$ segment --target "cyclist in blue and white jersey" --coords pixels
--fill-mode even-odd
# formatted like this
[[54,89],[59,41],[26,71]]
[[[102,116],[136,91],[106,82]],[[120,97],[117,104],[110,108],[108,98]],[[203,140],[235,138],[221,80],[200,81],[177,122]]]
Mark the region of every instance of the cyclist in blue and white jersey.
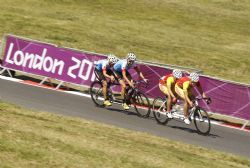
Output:
[[125,82],[127,82],[133,89],[134,85],[133,80],[129,72],[128,71],[129,69],[134,68],[140,77],[146,82],[148,82],[147,81],[140,70],[136,65],[135,60],[136,62],[136,55],[133,53],[128,53],[127,58],[122,60],[119,60],[114,66],[114,72],[120,84],[122,89],[121,90],[121,94],[123,101],[122,105],[125,110],[128,110],[129,108],[129,107],[126,103],[125,98],[125,94],[126,86]]
[[118,58],[114,55],[110,54],[107,59],[101,60],[99,60],[96,64],[95,70],[95,74],[100,81],[102,82],[103,88],[103,92],[104,100],[103,104],[106,106],[110,106],[113,104],[108,100],[107,95],[107,82],[106,78],[110,78],[111,82],[112,82],[115,80],[115,76],[111,69],[118,60]]

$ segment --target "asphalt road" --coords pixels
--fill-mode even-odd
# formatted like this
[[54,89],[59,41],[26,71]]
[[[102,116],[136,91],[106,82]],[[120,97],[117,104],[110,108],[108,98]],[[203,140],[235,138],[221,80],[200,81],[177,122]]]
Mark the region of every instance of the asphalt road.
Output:
[[190,144],[197,145],[221,151],[232,153],[250,158],[250,134],[249,132],[237,130],[215,125],[212,125],[210,136],[202,136],[196,133],[195,125],[186,126],[183,122],[172,120],[165,126],[157,124],[156,121],[151,118],[145,119],[137,117],[133,111],[129,112],[123,111],[120,105],[115,105],[108,109],[95,107],[90,98],[80,96],[37,87],[0,79],[0,96],[2,100],[26,107],[26,108],[57,113],[70,116],[79,117],[117,126],[133,130],[150,133],[150,134]]

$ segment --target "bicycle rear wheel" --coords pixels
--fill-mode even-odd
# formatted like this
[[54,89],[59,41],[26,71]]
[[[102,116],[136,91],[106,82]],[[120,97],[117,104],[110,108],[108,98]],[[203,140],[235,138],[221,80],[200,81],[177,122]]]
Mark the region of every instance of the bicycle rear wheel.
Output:
[[165,101],[160,97],[158,97],[154,99],[153,104],[153,113],[154,117],[159,124],[166,124],[168,121],[168,117],[167,119],[165,108],[166,108]]
[[206,135],[208,135],[210,131],[211,127],[210,119],[207,112],[205,112],[207,111],[201,108],[199,108],[195,110],[194,115],[194,123],[197,130],[199,134]]
[[104,97],[103,96],[102,86],[102,83],[98,81],[94,81],[91,85],[90,88],[90,92],[91,98],[95,105],[101,107],[105,106],[103,104]]
[[145,118],[149,116],[150,114],[150,104],[149,100],[145,94],[140,92],[137,92],[137,93],[134,98],[133,97],[131,103],[132,103],[134,107],[136,112],[137,112],[138,116],[142,117],[146,117]]

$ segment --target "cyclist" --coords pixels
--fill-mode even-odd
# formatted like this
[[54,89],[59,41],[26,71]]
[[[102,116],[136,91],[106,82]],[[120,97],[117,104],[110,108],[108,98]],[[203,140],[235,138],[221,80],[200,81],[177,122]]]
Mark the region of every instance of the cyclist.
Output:
[[167,102],[167,117],[169,118],[173,118],[171,113],[172,103],[175,103],[177,99],[176,97],[175,88],[174,90],[176,81],[182,77],[182,71],[178,69],[174,69],[172,73],[165,76],[161,77],[159,83],[159,87],[162,93],[164,93],[168,99]]
[[110,106],[113,104],[108,100],[107,95],[107,82],[106,78],[108,78],[112,81],[110,82],[114,82],[115,78],[115,76],[111,69],[114,65],[117,61],[118,63],[118,59],[115,55],[110,54],[107,58],[108,59],[100,60],[96,63],[95,71],[94,69],[95,73],[95,74],[100,81],[102,82],[103,90],[104,102],[102,103],[106,106]]
[[114,66],[114,72],[121,86],[121,96],[123,100],[123,101],[122,105],[125,110],[128,110],[129,108],[129,107],[126,102],[125,92],[126,88],[126,86],[125,82],[126,82],[130,85],[129,86],[133,88],[134,86],[133,80],[129,72],[128,71],[129,69],[134,68],[140,77],[146,82],[147,82],[147,79],[145,79],[142,73],[138,67],[135,62],[136,60],[136,56],[135,54],[130,52],[130,53],[127,54],[127,58],[125,59],[119,60]]
[[193,102],[191,101],[193,97],[193,94],[192,94],[194,86],[197,86],[198,90],[202,96],[203,98],[207,98],[206,94],[204,93],[201,85],[199,81],[199,74],[198,74],[194,72],[192,73],[190,73],[190,75],[186,77],[183,77],[178,80],[177,81],[175,85],[175,91],[180,98],[184,100],[184,120],[185,124],[190,124],[190,122],[189,117],[188,119],[189,114],[188,110],[189,108],[194,106]]

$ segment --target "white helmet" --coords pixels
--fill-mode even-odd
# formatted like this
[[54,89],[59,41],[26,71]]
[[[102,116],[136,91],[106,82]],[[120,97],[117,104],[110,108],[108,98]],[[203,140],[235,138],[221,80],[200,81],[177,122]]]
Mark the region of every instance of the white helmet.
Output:
[[127,54],[127,60],[136,61],[136,55],[135,54],[130,52],[130,53]]
[[192,82],[198,82],[199,80],[199,74],[194,72],[192,74],[191,72],[189,76]]
[[113,54],[109,54],[107,59],[109,63],[110,63],[114,64],[118,62],[118,58],[114,55]]
[[115,62],[116,64],[119,60],[119,58],[117,56]]
[[178,79],[182,77],[182,71],[178,69],[174,69],[172,74],[173,74],[174,77]]

